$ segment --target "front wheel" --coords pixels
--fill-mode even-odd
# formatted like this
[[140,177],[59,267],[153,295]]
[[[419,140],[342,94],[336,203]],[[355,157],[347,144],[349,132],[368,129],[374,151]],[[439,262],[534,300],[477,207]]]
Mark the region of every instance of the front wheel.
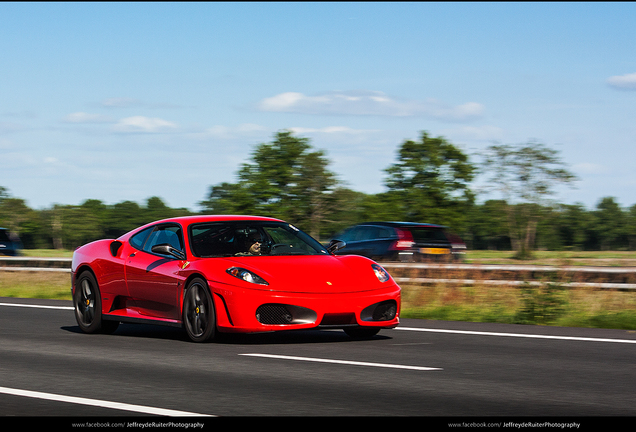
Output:
[[73,297],[76,320],[81,330],[86,333],[113,333],[117,328],[119,323],[114,321],[105,321],[102,319],[101,306],[101,296],[97,282],[93,274],[88,271],[84,271],[77,279]]
[[183,323],[186,331],[190,339],[195,342],[203,342],[211,340],[215,337],[216,331],[216,320],[214,306],[211,298],[209,289],[205,281],[198,277],[190,282],[185,292],[183,306]]

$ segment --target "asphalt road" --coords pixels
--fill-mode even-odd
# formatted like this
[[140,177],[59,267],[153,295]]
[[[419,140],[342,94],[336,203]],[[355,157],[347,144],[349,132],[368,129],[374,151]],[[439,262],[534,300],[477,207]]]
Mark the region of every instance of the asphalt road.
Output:
[[[371,340],[353,341],[341,331],[309,331],[236,336],[208,344],[192,344],[180,329],[141,325],[122,325],[114,335],[85,335],[78,330],[69,302],[0,298],[0,416],[63,416],[74,417],[147,416],[151,415],[186,417],[190,415],[233,416],[504,416],[540,418],[553,417],[636,416],[636,332],[627,331],[412,320],[403,320],[398,330],[384,330]],[[24,305],[43,305],[55,308],[28,307]]]

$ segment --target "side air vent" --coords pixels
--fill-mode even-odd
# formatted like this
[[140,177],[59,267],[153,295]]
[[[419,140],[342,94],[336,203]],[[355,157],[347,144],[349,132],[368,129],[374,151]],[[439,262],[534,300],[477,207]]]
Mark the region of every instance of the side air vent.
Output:
[[116,257],[122,244],[120,241],[114,240],[116,241],[111,242],[110,245],[110,252],[113,257]]

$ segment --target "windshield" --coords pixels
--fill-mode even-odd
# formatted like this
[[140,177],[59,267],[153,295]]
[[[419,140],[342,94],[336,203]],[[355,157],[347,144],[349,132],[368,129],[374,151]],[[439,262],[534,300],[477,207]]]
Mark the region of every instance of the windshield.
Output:
[[192,225],[189,230],[191,250],[194,256],[201,257],[259,256],[302,255],[328,255],[327,251],[319,242],[290,224],[281,222],[241,221],[220,222],[204,223]]

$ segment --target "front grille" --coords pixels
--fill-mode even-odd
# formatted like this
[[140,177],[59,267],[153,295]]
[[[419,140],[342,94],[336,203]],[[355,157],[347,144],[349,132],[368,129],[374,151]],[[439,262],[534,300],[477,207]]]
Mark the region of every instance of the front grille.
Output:
[[256,313],[256,318],[260,323],[265,324],[275,325],[280,324],[290,324],[293,320],[293,316],[287,309],[284,305],[274,304],[266,304],[258,307]]

